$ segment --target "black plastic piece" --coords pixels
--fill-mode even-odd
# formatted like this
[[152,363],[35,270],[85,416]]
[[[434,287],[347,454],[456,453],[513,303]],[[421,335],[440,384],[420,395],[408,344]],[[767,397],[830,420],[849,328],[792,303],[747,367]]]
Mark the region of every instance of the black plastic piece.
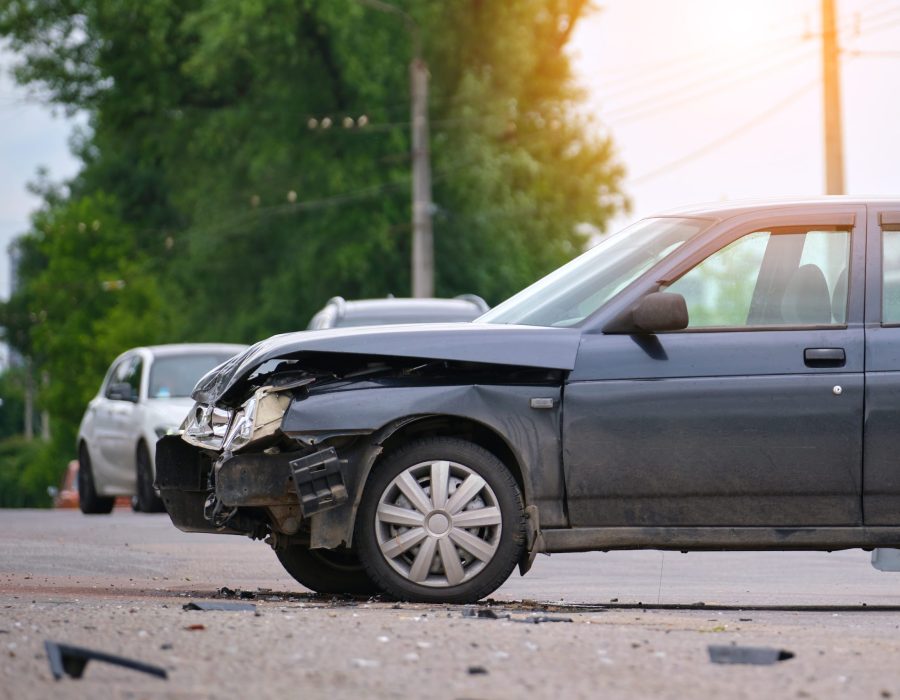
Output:
[[725,645],[709,645],[708,650],[711,663],[724,664],[770,665],[795,657],[794,653],[786,650],[768,647],[733,646]]
[[329,448],[290,462],[294,485],[298,495],[302,513],[305,517],[340,505],[348,501],[348,493],[341,469],[340,461],[334,448]]
[[190,611],[223,611],[246,612],[256,612],[256,605],[252,603],[248,603],[221,601],[200,601],[198,602],[190,602],[183,605],[183,610]]
[[161,438],[156,445],[156,488],[160,490],[173,490],[195,492],[206,491],[209,472],[211,468],[210,458],[200,449],[187,443],[178,435],[169,435]]
[[290,457],[283,454],[270,454],[250,453],[235,455],[217,465],[216,478],[216,495],[227,506],[263,506],[279,504],[293,504],[296,499],[289,481],[290,471],[284,468]]
[[509,619],[510,617],[509,613],[498,613],[490,608],[484,607],[466,606],[462,612],[462,617],[468,618],[489,619],[497,620],[498,619]]
[[166,679],[167,671],[160,667],[126,658],[81,647],[46,640],[44,644],[51,670],[55,680],[60,680],[65,674],[73,678],[81,678],[88,661],[94,660],[120,666]]

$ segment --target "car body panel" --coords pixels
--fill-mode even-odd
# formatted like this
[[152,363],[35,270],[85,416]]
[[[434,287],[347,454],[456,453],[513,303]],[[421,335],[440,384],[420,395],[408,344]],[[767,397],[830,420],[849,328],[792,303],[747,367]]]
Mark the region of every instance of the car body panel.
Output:
[[[218,402],[231,393],[240,379],[249,375],[266,362],[307,353],[332,353],[395,358],[411,358],[570,370],[574,367],[580,332],[576,329],[515,326],[496,326],[474,323],[457,323],[334,329],[283,334],[259,342],[215,372],[208,374],[199,381],[193,395],[196,402],[209,404]],[[511,346],[516,348],[515,354],[510,352]]]
[[[851,236],[848,319],[845,328],[761,328],[684,330],[645,335],[587,334],[565,390],[564,456],[572,526],[777,526],[862,524],[863,333],[862,328],[865,210],[857,205],[802,215],[768,210],[763,218],[757,213],[717,225],[673,255],[660,270],[644,279],[641,294],[653,290],[657,279],[665,279],[697,264],[713,251],[763,226],[856,224]],[[807,367],[803,353],[809,348],[841,348],[847,356],[844,364],[834,367]]]
[[[541,522],[551,526],[565,526],[567,522],[564,506],[558,495],[564,488],[560,458],[560,386],[472,385],[461,384],[454,386],[391,386],[323,393],[293,400],[284,416],[282,430],[288,435],[306,442],[319,441],[330,436],[351,434],[358,435],[378,434],[377,443],[381,444],[401,427],[433,416],[462,419],[480,424],[502,439],[514,456],[519,467],[527,500],[536,504],[541,509]],[[548,399],[554,407],[548,409],[531,408],[533,398]],[[363,483],[366,474],[354,475],[355,483]]]
[[873,525],[896,525],[900,511],[900,380],[900,326],[883,322],[882,283],[883,231],[900,231],[900,206],[894,205],[870,204],[867,227],[868,245],[867,250],[866,311],[865,335],[866,349],[866,416],[864,436],[864,510],[866,523]]

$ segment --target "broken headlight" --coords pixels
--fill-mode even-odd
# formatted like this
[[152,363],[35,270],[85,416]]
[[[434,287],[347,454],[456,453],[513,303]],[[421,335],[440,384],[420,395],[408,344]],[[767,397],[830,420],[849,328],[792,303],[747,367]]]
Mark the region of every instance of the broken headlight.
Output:
[[227,432],[222,449],[228,451],[238,450],[252,443],[274,434],[280,427],[283,416],[291,400],[290,394],[279,391],[270,386],[257,389],[235,414]]
[[231,412],[214,406],[200,404],[196,404],[188,414],[181,426],[183,433],[183,439],[189,443],[199,447],[216,450],[221,450],[228,426],[231,421]]

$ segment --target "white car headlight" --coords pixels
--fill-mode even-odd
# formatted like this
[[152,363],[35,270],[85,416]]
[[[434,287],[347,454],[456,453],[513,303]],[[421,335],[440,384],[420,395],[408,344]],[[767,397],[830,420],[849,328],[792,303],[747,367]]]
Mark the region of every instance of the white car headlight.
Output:
[[220,450],[222,446],[228,426],[232,417],[232,412],[212,406],[200,404],[196,404],[188,414],[181,426],[183,433],[183,439],[193,445],[209,449]]
[[222,449],[228,451],[237,450],[251,443],[274,434],[280,427],[282,418],[290,403],[291,398],[290,394],[274,390],[273,387],[264,387],[257,390],[241,407],[235,415],[230,425],[225,438]]

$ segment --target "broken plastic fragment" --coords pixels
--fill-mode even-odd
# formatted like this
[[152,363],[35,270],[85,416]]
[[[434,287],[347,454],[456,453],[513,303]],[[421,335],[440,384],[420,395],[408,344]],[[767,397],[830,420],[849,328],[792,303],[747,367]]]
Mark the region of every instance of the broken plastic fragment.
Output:
[[533,614],[523,618],[511,618],[511,621],[515,622],[536,624],[554,622],[572,623],[574,619],[568,617],[549,615],[543,615]]
[[708,650],[711,663],[727,664],[770,665],[793,658],[795,653],[786,650],[767,647],[734,646],[722,645],[709,645]]
[[508,613],[498,614],[493,609],[484,607],[474,607],[470,606],[464,608],[462,612],[462,616],[468,618],[495,619],[509,619],[510,615]]
[[168,674],[164,668],[86,648],[64,644],[46,640],[45,647],[52,674],[58,682],[65,674],[77,679],[81,678],[88,661],[94,660],[120,666],[166,679]]
[[190,602],[183,605],[183,610],[212,611],[246,611],[255,612],[256,608],[255,604],[247,603],[220,601],[201,601],[199,602]]

